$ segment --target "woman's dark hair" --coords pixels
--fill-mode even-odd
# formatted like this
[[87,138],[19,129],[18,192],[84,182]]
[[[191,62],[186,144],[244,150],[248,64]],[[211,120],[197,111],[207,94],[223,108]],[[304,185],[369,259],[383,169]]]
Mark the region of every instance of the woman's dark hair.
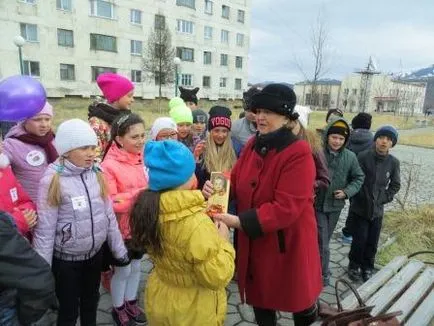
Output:
[[132,113],[124,114],[118,116],[113,122],[111,126],[111,131],[110,140],[105,150],[102,160],[104,159],[111,146],[114,142],[119,146],[115,140],[116,136],[124,137],[128,132],[131,126],[135,125],[140,123],[144,125],[144,121],[139,115]]
[[163,253],[162,236],[159,219],[160,207],[160,193],[148,190],[144,190],[138,195],[137,199],[132,208],[130,218],[130,227],[132,239],[131,240],[132,247],[137,250],[146,250],[157,256],[161,255]]

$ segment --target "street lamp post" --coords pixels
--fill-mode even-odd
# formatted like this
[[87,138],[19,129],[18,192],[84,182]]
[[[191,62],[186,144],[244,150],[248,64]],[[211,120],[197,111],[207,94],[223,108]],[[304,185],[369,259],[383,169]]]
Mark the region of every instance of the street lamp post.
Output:
[[178,83],[179,79],[178,72],[178,68],[181,62],[181,59],[179,57],[175,57],[173,60],[175,67],[175,96],[179,95],[178,94]]
[[18,48],[19,55],[20,71],[21,75],[23,75],[24,74],[24,70],[22,56],[22,47],[25,43],[26,42],[24,38],[21,36],[16,36],[14,39],[14,43]]

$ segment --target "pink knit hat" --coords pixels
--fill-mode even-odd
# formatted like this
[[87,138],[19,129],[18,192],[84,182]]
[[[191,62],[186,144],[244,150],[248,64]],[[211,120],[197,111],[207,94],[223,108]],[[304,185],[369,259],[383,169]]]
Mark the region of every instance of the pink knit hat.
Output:
[[53,108],[51,104],[47,102],[46,102],[44,106],[41,111],[34,115],[35,116],[43,114],[47,115],[51,117],[53,117]]
[[118,74],[114,73],[101,73],[97,79],[97,83],[103,94],[109,103],[112,103],[118,100],[122,97],[129,93],[134,87],[133,83],[127,78]]

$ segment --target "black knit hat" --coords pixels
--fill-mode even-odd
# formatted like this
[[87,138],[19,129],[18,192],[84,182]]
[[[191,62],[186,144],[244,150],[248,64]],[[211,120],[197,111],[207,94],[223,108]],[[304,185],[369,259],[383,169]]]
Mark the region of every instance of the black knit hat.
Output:
[[184,101],[185,102],[192,102],[196,104],[197,105],[198,103],[197,92],[198,94],[199,88],[197,87],[193,89],[187,89],[181,86],[179,88],[180,92],[180,96]]
[[326,122],[328,122],[329,118],[331,115],[335,115],[341,117],[345,116],[344,115],[342,111],[338,108],[336,108],[328,110],[327,114],[326,115]]
[[252,85],[246,92],[243,92],[243,108],[248,111],[251,110],[251,106],[252,100],[253,95],[258,94],[261,90],[262,89],[257,83],[256,85]]
[[205,124],[207,124],[208,120],[208,116],[205,111],[204,111],[200,109],[194,109],[196,110],[192,110],[193,119],[193,123],[198,123],[198,116],[203,116]]
[[359,113],[352,119],[352,120],[351,124],[353,129],[365,129],[369,130],[371,127],[372,118],[371,114],[363,112]]
[[296,97],[295,93],[292,88],[283,84],[279,84],[270,84],[264,87],[262,91],[252,96],[251,108],[254,113],[256,113],[256,109],[260,108],[267,109],[278,114],[286,116],[294,120],[298,117],[298,114],[294,112],[294,108],[296,104]]
[[328,128],[327,132],[327,136],[331,134],[337,134],[342,136],[346,138],[345,139],[346,142],[350,134],[350,130],[349,129],[348,124],[341,119],[338,120],[332,123],[332,125]]
[[214,106],[209,110],[208,131],[209,131],[217,127],[224,127],[230,130],[231,130],[231,118],[230,118],[232,113],[230,109],[226,107],[222,106]]

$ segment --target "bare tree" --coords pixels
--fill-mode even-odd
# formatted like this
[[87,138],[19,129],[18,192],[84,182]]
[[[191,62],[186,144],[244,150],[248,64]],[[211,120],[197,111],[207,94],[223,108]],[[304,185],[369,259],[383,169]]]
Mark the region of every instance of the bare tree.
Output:
[[312,69],[306,70],[299,59],[295,58],[295,64],[299,70],[311,87],[311,103],[306,103],[315,106],[321,105],[320,95],[318,92],[318,81],[328,72],[330,65],[330,59],[328,46],[329,40],[329,34],[325,18],[322,10],[320,10],[317,16],[315,23],[311,26],[309,42],[310,44],[310,50],[313,61]]
[[159,86],[159,97],[161,100],[162,94],[162,86],[168,84],[173,83],[174,79],[175,66],[173,60],[175,56],[175,51],[171,43],[171,33],[167,26],[166,27],[164,16],[160,15],[156,15],[155,20],[155,28],[151,30],[150,34],[147,41],[147,46],[145,50],[143,65],[143,69],[148,72],[148,76],[154,79],[156,84]]

